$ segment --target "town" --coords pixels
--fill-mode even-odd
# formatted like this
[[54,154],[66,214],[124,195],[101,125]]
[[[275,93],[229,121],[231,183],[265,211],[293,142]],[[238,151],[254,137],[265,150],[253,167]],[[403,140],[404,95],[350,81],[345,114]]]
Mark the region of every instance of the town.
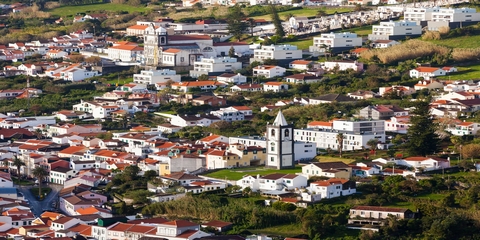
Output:
[[479,226],[480,112],[480,3],[459,0],[423,1],[334,0],[226,1],[187,0],[172,2],[141,0],[9,1],[0,1],[0,219],[0,239],[92,239],[97,240],[208,239],[477,239]]

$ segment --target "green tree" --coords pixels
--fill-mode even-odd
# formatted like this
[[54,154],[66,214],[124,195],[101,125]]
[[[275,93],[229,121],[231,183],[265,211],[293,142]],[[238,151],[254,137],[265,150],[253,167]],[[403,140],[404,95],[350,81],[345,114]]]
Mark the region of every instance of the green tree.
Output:
[[158,176],[158,173],[154,170],[149,170],[145,172],[144,175],[145,179],[148,181],[152,180]]
[[244,20],[246,16],[245,15],[239,5],[236,5],[230,8],[229,8],[227,16],[227,25],[228,23],[227,29],[231,35],[232,34],[237,40],[240,40],[242,36],[243,33],[247,30],[248,26],[246,22]]
[[407,150],[411,156],[425,156],[433,153],[437,151],[440,139],[436,133],[437,128],[437,124],[433,122],[433,119],[429,112],[429,103],[424,101],[420,101],[415,103],[414,108],[410,122],[412,122],[407,134],[408,140],[406,145]]
[[41,200],[43,197],[41,193],[42,189],[42,183],[44,180],[49,174],[46,170],[46,169],[40,166],[38,166],[34,168],[32,172],[33,176],[37,177],[38,185],[39,192],[38,195]]
[[275,5],[271,5],[269,6],[270,8],[271,18],[275,28],[275,34],[280,37],[282,38],[285,36],[285,32],[283,27],[282,22],[279,16],[276,8]]
[[232,45],[229,50],[228,55],[228,56],[233,58],[234,56],[235,58],[235,50],[233,46],[234,45]]
[[338,145],[338,149],[340,157],[341,158],[342,158],[343,150],[343,145],[344,137],[343,133],[338,133],[336,136],[337,141]]
[[125,167],[125,168],[122,174],[123,176],[124,181],[126,182],[130,181],[135,180],[140,172],[140,168],[136,165],[132,165]]
[[371,139],[366,143],[373,152],[374,150],[375,156],[376,154],[376,150],[379,142],[378,139],[372,138],[374,139]]
[[25,163],[21,160],[15,155],[13,161],[13,166],[15,166],[17,170],[17,175],[20,180],[20,171],[22,166],[25,166]]
[[476,158],[480,157],[480,144],[470,144],[463,146],[461,149],[461,153],[464,158],[471,158],[471,159],[473,163],[473,159]]

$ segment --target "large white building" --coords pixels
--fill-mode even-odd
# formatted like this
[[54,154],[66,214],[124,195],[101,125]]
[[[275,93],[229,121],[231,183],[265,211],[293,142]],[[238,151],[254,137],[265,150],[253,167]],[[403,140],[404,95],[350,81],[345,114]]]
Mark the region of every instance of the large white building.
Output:
[[422,34],[422,26],[413,21],[403,20],[405,21],[399,21],[395,22],[391,21],[387,22],[382,22],[378,25],[372,25],[372,34],[369,34],[368,39],[372,41],[379,40],[393,40],[405,38],[407,36],[418,36]]
[[259,48],[254,50],[254,57],[249,61],[251,62],[255,61],[259,61],[261,62],[266,59],[274,59],[278,61],[281,60],[288,60],[301,59],[302,57],[302,50],[297,49],[297,46],[289,45],[271,45],[269,46],[260,46]]
[[194,61],[194,70],[190,70],[190,76],[197,77],[204,74],[208,75],[211,74],[229,72],[234,72],[234,71],[242,68],[242,63],[238,62],[236,58],[226,57],[221,57],[215,58],[203,58],[199,61]]
[[146,70],[142,70],[140,74],[134,74],[133,77],[133,82],[136,83],[142,84],[149,85],[160,83],[165,83],[169,81],[178,82],[182,81],[181,80],[181,76],[177,74],[175,70],[166,69],[162,69],[160,70],[156,70],[152,71]]
[[[372,139],[376,139],[380,142],[385,142],[385,120],[362,121],[334,120],[332,125],[327,127],[312,129],[314,128],[300,129],[294,129],[294,140],[298,142],[316,143],[318,149],[338,149],[339,145],[337,138],[337,134],[343,134],[343,150],[360,150],[368,147],[367,142]],[[325,124],[326,127],[329,124]]]
[[319,36],[321,37],[314,37],[313,42],[313,46],[316,47],[321,47],[326,46],[330,48],[341,48],[362,46],[362,38],[358,37],[356,33],[345,32],[341,33],[335,33],[331,32],[333,33],[324,33]]
[[469,22],[480,21],[480,13],[477,13],[476,9],[472,8],[445,8],[435,7],[433,8],[407,8],[404,14],[404,19],[410,21],[423,22],[421,21],[448,22]]
[[293,124],[288,124],[286,120],[281,111],[279,111],[277,115],[275,120],[272,125],[267,125],[267,159],[265,163],[266,167],[273,167],[279,169],[289,168],[293,168],[295,159],[294,154],[294,140],[292,136],[293,132]]

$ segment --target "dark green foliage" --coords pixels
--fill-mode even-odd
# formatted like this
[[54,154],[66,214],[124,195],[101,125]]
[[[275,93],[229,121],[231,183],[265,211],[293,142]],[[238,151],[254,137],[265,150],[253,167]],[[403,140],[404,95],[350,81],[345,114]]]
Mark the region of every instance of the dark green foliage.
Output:
[[275,34],[281,38],[282,38],[285,36],[285,32],[282,23],[282,21],[279,16],[276,7],[273,5],[268,6],[270,7],[272,21],[275,27]]
[[235,5],[235,6],[230,8],[226,20],[227,18],[227,25],[228,23],[227,29],[231,35],[232,34],[236,39],[240,39],[243,33],[248,29],[248,25],[244,20],[246,16],[242,11],[242,10],[239,5]]
[[407,134],[408,139],[407,146],[407,150],[411,156],[424,156],[435,153],[438,149],[439,143],[439,139],[436,133],[437,129],[437,124],[433,122],[433,118],[431,116],[429,112],[429,102],[419,101],[414,104],[415,109],[411,112],[412,116],[410,119],[411,125]]

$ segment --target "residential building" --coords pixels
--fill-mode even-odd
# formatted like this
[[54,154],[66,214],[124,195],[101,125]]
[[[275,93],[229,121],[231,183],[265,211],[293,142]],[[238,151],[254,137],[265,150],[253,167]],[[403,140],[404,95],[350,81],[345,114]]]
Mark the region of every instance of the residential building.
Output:
[[345,60],[335,60],[331,61],[327,61],[323,63],[323,68],[327,71],[345,71],[351,69],[357,72],[360,72],[364,70],[364,66],[363,63],[357,61]]
[[237,58],[225,57],[220,57],[216,58],[210,57],[212,58],[203,58],[199,61],[194,62],[194,69],[190,71],[190,77],[198,77],[202,75],[219,75],[226,72],[233,72],[242,68],[242,63],[237,61]]
[[410,95],[416,92],[416,91],[413,87],[395,85],[394,86],[388,87],[380,87],[379,90],[379,95],[383,96],[386,94],[395,94],[399,96],[405,96]]
[[322,48],[327,47],[333,50],[336,49],[340,49],[345,50],[353,48],[362,46],[362,38],[355,33],[345,32],[340,33],[336,33],[330,32],[332,33],[323,33],[318,37],[313,37],[313,47]]
[[310,183],[309,189],[309,193],[313,195],[318,195],[314,197],[317,199],[329,199],[338,197],[351,195],[356,193],[356,186],[355,182],[345,179],[332,178],[327,180],[318,181]]
[[294,139],[295,141],[316,143],[316,147],[319,149],[336,149],[340,146],[337,140],[338,133],[343,133],[343,151],[354,150],[358,150],[368,148],[367,142],[372,139],[376,139],[381,143],[385,142],[385,121],[381,120],[361,120],[357,121],[341,120],[334,120],[331,128],[326,127],[318,129],[294,129]]
[[370,164],[372,163],[367,164],[361,163],[357,163],[357,165],[348,165],[352,167],[352,175],[358,177],[363,177],[361,178],[367,177],[371,177],[375,175],[379,175],[381,172],[381,167],[375,164]]
[[401,44],[400,43],[400,42],[393,40],[375,40],[372,44],[373,47],[376,48],[388,48],[393,46]]
[[447,83],[444,87],[443,90],[446,92],[464,92],[462,91],[469,92],[474,92],[478,90],[480,86],[472,81],[473,80],[465,81],[456,81],[451,83]]
[[458,123],[457,123],[452,126],[447,127],[445,130],[456,136],[475,135],[477,134],[478,130],[480,130],[480,123],[472,122],[464,122],[466,121]]
[[247,175],[242,178],[235,183],[243,189],[249,186],[254,192],[259,191],[264,192],[284,190],[288,190],[301,189],[307,187],[307,178],[301,175],[273,173],[268,175],[262,176],[253,176]]
[[278,61],[286,60],[290,61],[296,59],[301,59],[302,57],[302,50],[298,49],[297,46],[291,45],[272,45],[268,46],[261,46],[257,49],[254,50],[254,56],[250,61],[250,62],[257,61],[263,62],[263,60],[268,59],[274,59]]
[[64,184],[65,182],[66,181],[71,178],[75,175],[75,170],[67,168],[61,167],[56,167],[55,169],[51,169],[50,172],[49,178],[49,182],[56,184]]
[[221,109],[216,111],[212,111],[209,113],[217,117],[221,120],[224,121],[232,122],[233,121],[241,121],[245,120],[245,115],[241,112],[238,111],[234,109]]
[[353,98],[342,94],[326,94],[318,97],[314,97],[307,99],[309,100],[307,105],[316,105],[326,103],[331,103],[335,102],[340,103],[352,103],[356,101],[357,100]]
[[260,65],[258,66],[253,68],[253,76],[256,77],[262,76],[266,78],[273,78],[278,76],[282,76],[285,74],[286,70],[285,68],[279,66],[267,65]]
[[397,106],[393,105],[378,105],[374,106],[368,106],[360,110],[360,112],[359,116],[362,118],[366,119],[383,120],[387,120],[394,116],[396,117],[407,116],[409,112],[406,110]]
[[306,74],[293,74],[295,75],[291,75],[284,77],[284,78],[287,83],[298,84],[308,84],[317,82],[321,81],[322,77],[318,77],[314,75]]
[[210,124],[221,120],[217,117],[212,115],[202,115],[198,114],[196,115],[172,115],[168,116],[170,119],[170,123],[173,125],[182,127],[191,126],[210,126]]
[[267,82],[263,84],[263,90],[265,91],[269,91],[278,92],[287,91],[289,87],[288,84],[281,82]]
[[416,171],[428,171],[440,169],[449,168],[450,166],[450,160],[436,157],[407,157],[409,158],[401,159],[395,159],[395,164],[401,165],[403,166],[412,167],[416,169]]
[[118,46],[113,46],[109,48],[108,49],[108,58],[124,62],[135,62],[140,61],[144,51],[144,48],[137,45],[120,45]]
[[378,94],[372,91],[361,90],[357,90],[356,92],[349,93],[346,95],[354,99],[363,100],[377,97]]
[[430,90],[439,89],[443,89],[444,85],[444,84],[438,81],[434,80],[421,80],[416,84],[414,85],[414,89],[417,91],[425,89]]
[[352,175],[352,167],[342,162],[316,162],[306,165],[302,166],[302,175],[308,178],[315,176],[320,176],[332,178],[346,179],[350,179]]
[[409,37],[416,37],[422,35],[422,26],[413,21],[409,21],[406,17],[405,20],[395,22],[391,21],[387,22],[382,22],[378,25],[372,25],[372,34],[368,34],[368,39],[372,41],[381,40],[396,40],[403,39],[408,36]]
[[210,90],[214,90],[219,87],[224,87],[227,85],[217,81],[200,81],[196,80],[198,81],[186,82],[181,82],[172,84],[172,89],[178,90],[182,92],[188,92],[192,89],[196,89],[198,88],[201,90],[205,91]]
[[397,219],[407,219],[414,218],[415,214],[411,210],[404,208],[385,207],[377,206],[357,206],[350,209],[349,219],[348,220],[348,224],[357,224],[364,225],[381,226],[385,225],[387,219],[391,216],[395,217]]
[[429,80],[432,78],[440,76],[444,76],[446,75],[446,71],[440,68],[432,67],[418,67],[418,68],[411,70],[410,71],[410,77],[413,78],[423,78],[427,80]]
[[240,74],[241,73],[235,74],[228,73],[224,73],[218,76],[217,77],[217,81],[219,81],[226,84],[235,84],[233,85],[241,84],[245,84],[247,81],[247,77]]
[[181,80],[181,76],[177,74],[175,70],[166,69],[162,69],[160,70],[142,70],[140,74],[134,74],[133,77],[133,82],[136,83],[148,85],[152,85],[161,83],[174,82],[180,82]]
[[259,84],[244,84],[240,85],[231,86],[230,91],[235,92],[258,92],[263,90],[263,85]]
[[289,68],[292,69],[300,70],[305,71],[316,69],[318,69],[320,68],[320,64],[319,63],[315,61],[301,60],[296,60],[289,63]]
[[408,129],[411,125],[409,116],[394,116],[396,117],[391,117],[391,119],[385,121],[385,131],[388,132],[392,132],[396,133],[405,134],[407,133]]

